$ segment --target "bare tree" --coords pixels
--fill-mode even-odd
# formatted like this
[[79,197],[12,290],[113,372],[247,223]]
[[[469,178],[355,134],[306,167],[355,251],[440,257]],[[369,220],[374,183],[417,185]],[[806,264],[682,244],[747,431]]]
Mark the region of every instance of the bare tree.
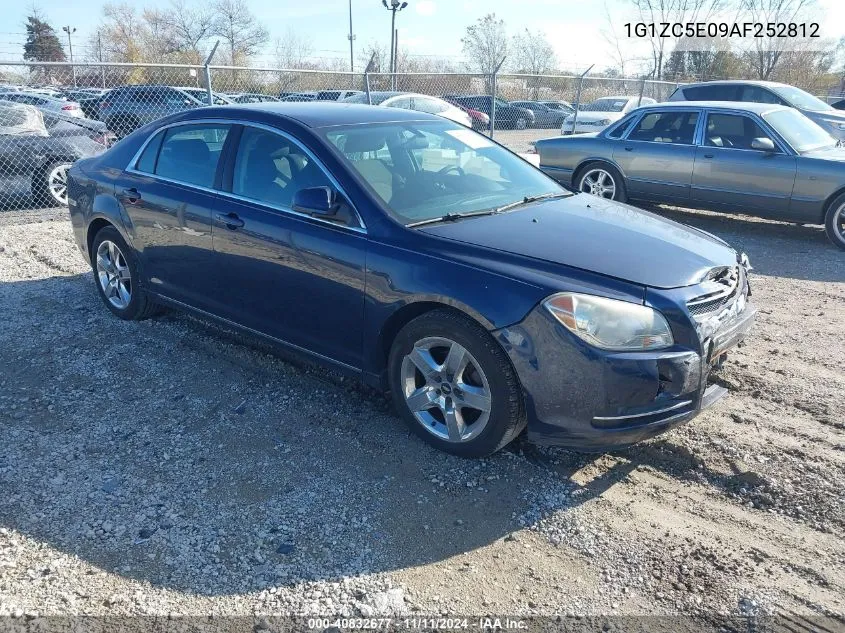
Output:
[[467,27],[465,36],[461,39],[464,54],[471,69],[488,75],[493,73],[506,56],[508,52],[508,42],[504,20],[497,19],[495,13],[491,13],[479,18],[476,23]]
[[528,85],[530,89],[530,98],[534,100],[539,99],[541,83],[541,75],[545,74],[556,67],[556,58],[553,47],[548,41],[543,33],[539,31],[533,33],[527,29],[513,37],[511,46],[512,56],[511,66],[516,72],[527,73],[531,75]]
[[290,27],[283,37],[275,39],[275,61],[280,68],[289,69],[304,69],[317,66],[309,59],[313,53],[313,48],[309,39],[305,36],[299,34]]
[[203,56],[203,43],[211,36],[215,25],[214,14],[209,6],[189,7],[184,0],[173,0],[170,7],[165,14],[175,46],[181,51],[191,53],[198,63]]
[[215,16],[215,20],[213,32],[224,40],[229,50],[230,60],[233,65],[245,64],[249,58],[257,54],[269,39],[269,33],[265,26],[259,22],[249,9],[245,0],[215,0],[212,6]]
[[623,77],[626,76],[626,65],[628,60],[628,56],[623,48],[623,40],[616,28],[618,21],[618,17],[612,16],[606,2],[604,5],[606,28],[600,30],[600,34],[607,44],[610,49],[615,65],[615,70],[618,75]]
[[[741,0],[741,8],[748,13],[750,20],[763,23],[784,23],[809,21],[809,15],[815,7],[815,0]],[[745,56],[755,77],[762,80],[771,80],[789,47],[794,46],[795,42],[785,38],[755,38],[752,46]]]

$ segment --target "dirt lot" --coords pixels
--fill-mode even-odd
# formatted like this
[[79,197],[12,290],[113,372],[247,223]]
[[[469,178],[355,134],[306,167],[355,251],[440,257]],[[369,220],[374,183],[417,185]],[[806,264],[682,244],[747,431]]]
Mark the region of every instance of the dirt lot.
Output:
[[121,323],[102,306],[62,213],[0,215],[0,614],[251,614],[258,613],[593,614],[785,614],[845,616],[845,335],[845,255],[826,242],[820,228],[664,209],[660,212],[719,234],[751,255],[753,298],[761,312],[749,344],[731,355],[722,375],[733,394],[683,428],[624,452],[598,456],[535,448],[521,440],[490,459],[468,462],[434,452],[412,436],[383,399],[321,370],[274,356],[257,344],[175,312],[141,323]]

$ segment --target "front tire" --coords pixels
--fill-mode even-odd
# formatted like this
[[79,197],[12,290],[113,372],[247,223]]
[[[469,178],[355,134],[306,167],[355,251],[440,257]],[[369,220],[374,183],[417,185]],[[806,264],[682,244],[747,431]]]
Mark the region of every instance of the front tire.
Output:
[[388,360],[388,373],[391,391],[396,408],[415,433],[431,445],[445,452],[464,457],[482,457],[496,452],[515,438],[525,426],[526,419],[521,388],[516,374],[503,350],[485,329],[463,315],[447,310],[435,310],[413,320],[400,331],[394,340]]
[[67,173],[72,164],[65,160],[58,160],[49,163],[34,173],[32,177],[31,189],[34,202],[39,206],[68,206],[68,190]]
[[626,202],[627,198],[624,181],[620,173],[613,166],[603,163],[589,163],[579,170],[576,180],[578,191],[620,202]]
[[825,218],[825,229],[828,239],[836,246],[841,249],[845,250],[845,193],[837,197],[829,206]]
[[134,253],[116,229],[109,226],[98,231],[93,240],[91,256],[97,290],[106,307],[119,318],[126,320],[141,320],[149,317],[157,310],[157,306],[139,285],[140,270]]
[[516,119],[515,124],[515,129],[520,130],[525,130],[528,126],[527,120],[523,117],[520,117]]

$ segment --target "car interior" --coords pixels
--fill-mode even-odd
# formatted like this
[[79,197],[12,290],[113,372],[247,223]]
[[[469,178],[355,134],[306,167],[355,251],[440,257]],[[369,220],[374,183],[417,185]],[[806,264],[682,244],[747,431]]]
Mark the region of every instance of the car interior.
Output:
[[698,117],[698,112],[664,112],[662,113],[651,113],[644,116],[628,137],[629,140],[683,144],[693,144]]
[[705,145],[716,147],[743,149],[753,149],[752,145],[754,138],[769,138],[768,134],[754,121],[748,117],[739,115],[711,114],[708,117],[705,138]]

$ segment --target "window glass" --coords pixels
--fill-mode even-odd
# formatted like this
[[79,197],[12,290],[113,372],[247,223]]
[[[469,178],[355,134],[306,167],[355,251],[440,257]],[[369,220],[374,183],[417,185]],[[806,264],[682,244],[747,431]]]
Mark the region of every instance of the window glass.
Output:
[[176,181],[209,188],[213,186],[217,166],[224,142],[229,130],[229,125],[198,124],[173,127],[166,131],[155,169],[155,174]]
[[549,193],[566,193],[560,185],[509,151],[493,143],[486,137],[448,121],[411,124],[397,123],[336,128],[326,132],[327,140],[335,146],[349,167],[363,179],[375,195],[400,222],[408,224],[442,216],[448,212],[461,213],[491,209],[524,199],[524,197]]
[[333,185],[323,171],[299,145],[280,135],[260,128],[244,127],[234,165],[232,192],[237,195],[276,206],[290,208],[295,192],[304,188]]
[[736,85],[725,84],[710,85],[684,88],[683,90],[686,100],[695,101],[736,101],[738,90]]
[[745,149],[750,149],[754,138],[770,138],[769,134],[762,129],[754,120],[746,116],[714,113],[708,116],[705,137],[705,145],[719,147]]
[[428,99],[420,97],[413,97],[413,109],[424,113],[437,114],[444,112],[448,107],[445,103],[432,99]]
[[629,140],[682,144],[692,144],[698,117],[698,112],[670,112],[649,113],[643,116],[628,136]]
[[411,109],[411,97],[402,97],[391,101],[387,104],[389,108],[390,107],[405,109]]
[[771,89],[787,102],[786,105],[805,110],[814,111],[825,111],[833,109],[830,105],[810,94],[798,88],[791,86],[776,86]]
[[605,136],[608,138],[617,139],[621,138],[625,131],[631,123],[631,119],[637,115],[628,115],[616,124],[610,127]]
[[136,169],[145,173],[155,173],[155,167],[158,154],[165,132],[163,131],[157,134],[148,144],[136,164]]
[[772,111],[762,116],[796,151],[802,152],[827,146],[835,146],[837,142],[829,133],[814,122],[799,112],[791,108]]
[[784,105],[782,100],[770,91],[759,86],[742,86],[740,90],[740,100],[744,102],[750,102],[774,104]]

